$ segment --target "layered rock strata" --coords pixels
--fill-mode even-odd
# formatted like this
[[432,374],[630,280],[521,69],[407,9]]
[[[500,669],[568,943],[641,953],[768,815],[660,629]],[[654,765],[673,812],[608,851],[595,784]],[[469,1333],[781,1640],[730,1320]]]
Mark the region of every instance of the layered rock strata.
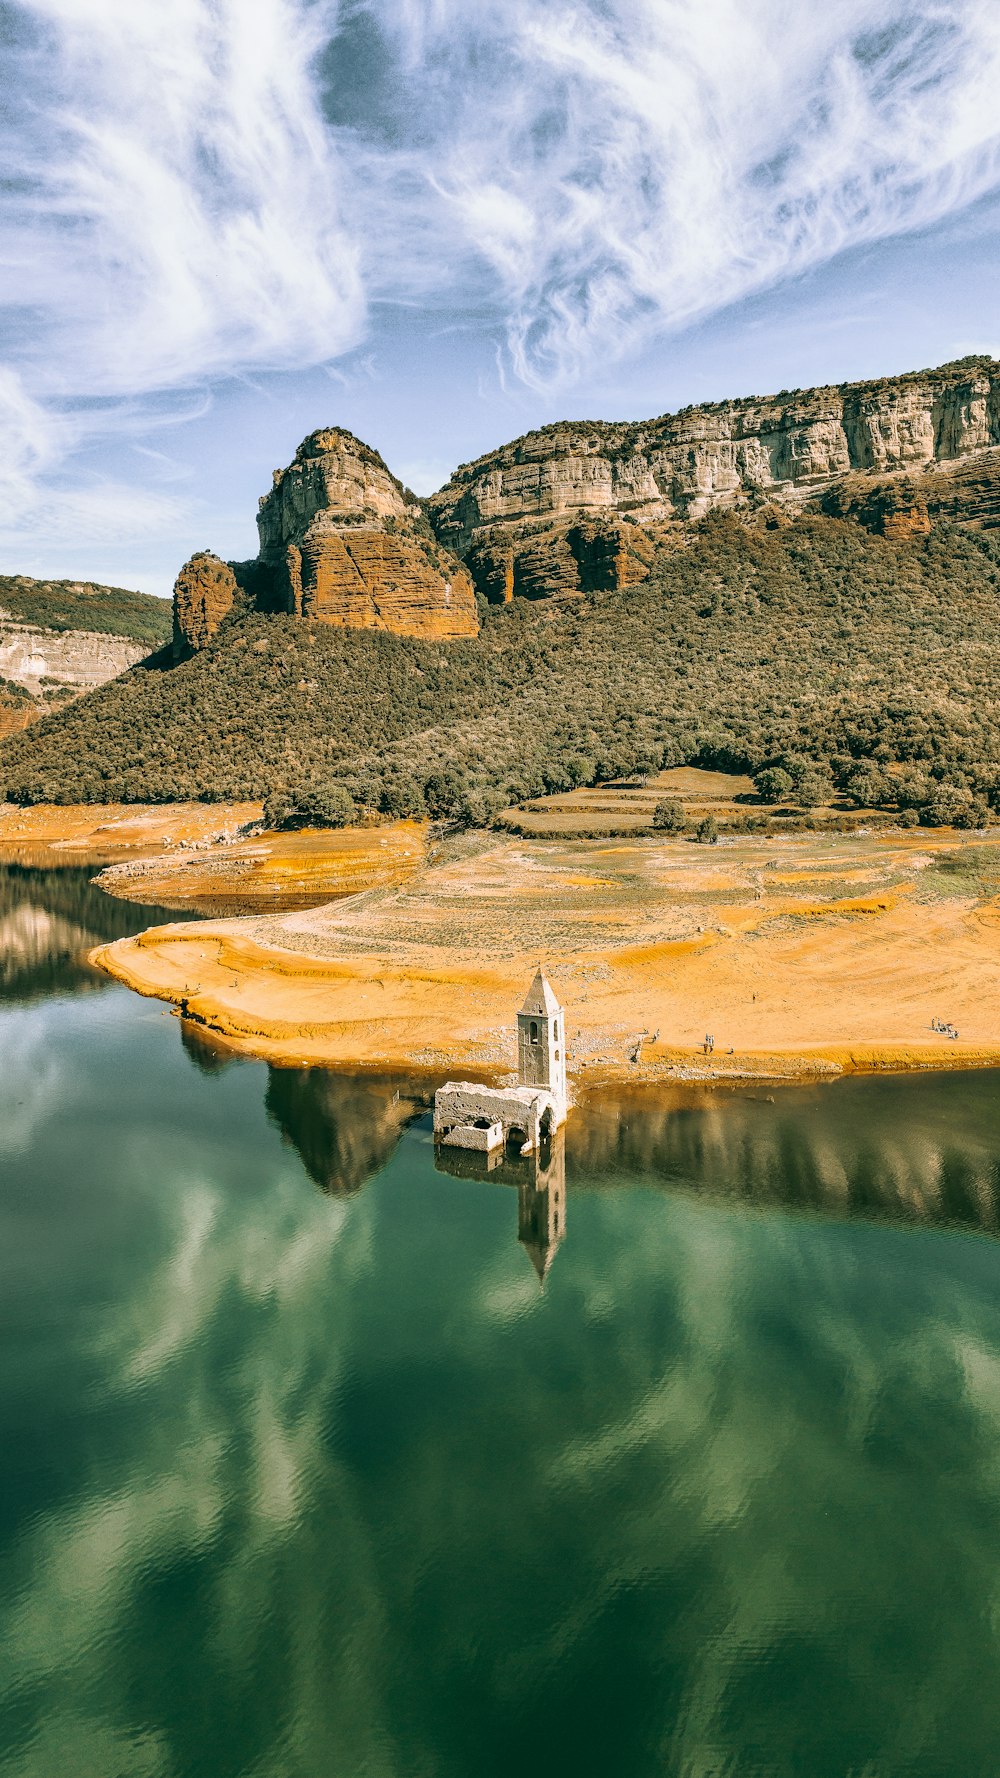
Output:
[[275,472],[273,489],[260,503],[258,522],[261,544],[260,561],[273,569],[280,605],[292,613],[331,624],[388,630],[397,634],[449,640],[477,634],[478,618],[472,582],[466,567],[437,543],[418,500],[391,475],[380,456],[347,432],[335,428],[316,432],[303,442],[289,468]]
[[[976,525],[1000,524],[1000,362],[978,358],[896,378],[710,404],[638,423],[564,423],[543,428],[462,467],[428,505],[439,540],[469,562],[480,590],[493,599],[516,593],[519,574],[529,593],[537,577],[531,564],[542,532],[548,532],[554,550],[550,590],[585,590],[588,570],[580,558],[574,584],[566,553],[578,557],[570,532],[582,524],[617,527],[618,544],[605,554],[631,566],[644,552],[621,538],[658,524],[684,525],[719,507],[755,512],[767,506],[792,512],[818,504],[868,522],[888,536],[919,534],[937,515]],[[907,488],[892,493],[889,483],[906,477]]]
[[175,582],[173,611],[174,627],[174,657],[179,659],[188,651],[203,648],[232,609],[237,593],[237,581],[232,567],[207,550],[195,553],[183,567]]
[[341,428],[320,429],[305,439],[259,505],[260,554],[253,563],[227,564],[202,551],[181,571],[175,596],[175,649],[202,648],[233,607],[288,613],[320,622],[442,640],[473,636],[478,630],[476,590],[495,603],[630,587],[647,576],[658,544],[683,541],[691,524],[719,507],[770,526],[784,524],[809,507],[859,522],[894,541],[923,535],[942,518],[976,527],[1000,525],[1000,362],[974,357],[933,370],[893,378],[704,405],[636,423],[569,422],[545,427],[458,469],[445,488],[422,503],[393,476],[378,453]]
[[21,686],[35,699],[57,690],[81,694],[105,683],[150,654],[150,645],[127,638],[79,630],[54,631],[35,625],[15,623],[0,612],[0,677]]

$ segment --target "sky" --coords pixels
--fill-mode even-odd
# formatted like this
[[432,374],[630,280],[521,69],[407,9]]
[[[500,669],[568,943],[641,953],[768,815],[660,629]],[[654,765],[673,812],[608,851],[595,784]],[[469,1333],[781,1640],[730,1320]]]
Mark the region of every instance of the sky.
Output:
[[432,492],[458,463],[559,417],[642,418],[704,400],[901,372],[1000,347],[1000,3],[996,0],[30,0],[0,3],[0,572],[93,579],[165,595],[195,547],[242,559],[256,553],[256,502],[305,435],[320,425],[345,425],[382,452],[391,469],[419,493]]

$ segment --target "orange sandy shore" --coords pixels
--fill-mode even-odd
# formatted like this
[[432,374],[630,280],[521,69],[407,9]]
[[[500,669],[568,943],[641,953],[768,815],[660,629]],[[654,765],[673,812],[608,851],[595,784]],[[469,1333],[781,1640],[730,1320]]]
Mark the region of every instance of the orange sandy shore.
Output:
[[[1000,872],[1000,837],[898,832],[890,835],[751,837],[709,848],[682,841],[527,841],[493,835],[467,836],[402,881],[296,914],[157,928],[96,950],[93,960],[137,991],[169,1001],[236,1048],[276,1063],[502,1073],[513,1065],[512,1014],[537,963],[543,960],[566,1007],[571,1066],[580,1085],[605,1079],[788,1078],[860,1071],[1000,1066],[1000,901],[990,871]],[[941,869],[939,857],[972,843],[986,870],[963,875]],[[957,1041],[933,1032],[934,1016],[957,1027]],[[706,1031],[716,1037],[713,1055],[702,1052]]]

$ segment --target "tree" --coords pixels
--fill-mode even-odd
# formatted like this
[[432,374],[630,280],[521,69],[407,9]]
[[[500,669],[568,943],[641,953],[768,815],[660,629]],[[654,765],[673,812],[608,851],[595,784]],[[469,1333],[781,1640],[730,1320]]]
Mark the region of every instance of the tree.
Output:
[[284,830],[315,826],[342,827],[350,824],[357,817],[357,810],[353,800],[343,786],[334,783],[328,785],[310,784],[291,789],[286,788],[270,794],[265,800],[263,815],[265,826],[278,830]]
[[711,844],[717,843],[719,835],[718,823],[713,816],[708,816],[701,821],[696,829],[695,835],[696,841],[700,843]]
[[833,794],[832,778],[816,770],[812,770],[802,775],[794,784],[794,793],[797,800],[802,806],[809,808],[829,802]]
[[469,788],[464,776],[451,767],[432,773],[425,782],[424,797],[427,810],[434,817],[450,816],[467,800]]
[[921,821],[924,826],[945,826],[958,825],[972,805],[972,796],[968,790],[954,785],[941,785],[937,787],[921,811]]
[[779,767],[768,767],[757,773],[754,779],[755,788],[763,801],[774,804],[789,796],[793,789],[793,781],[789,773]]
[[896,785],[892,779],[873,762],[867,760],[848,776],[846,790],[856,807],[880,807],[888,803],[895,803],[897,799]]
[[954,825],[961,829],[975,830],[987,826],[989,819],[989,807],[985,799],[980,797],[974,797],[954,819]]
[[682,804],[676,799],[666,798],[656,804],[653,815],[653,825],[656,829],[668,832],[681,832],[687,823]]
[[411,777],[388,781],[385,787],[382,799],[382,806],[385,813],[395,819],[420,819],[426,812],[423,790]]
[[358,812],[355,803],[343,785],[335,784],[319,786],[307,793],[302,805],[305,816],[317,825],[337,828],[349,825],[356,817]]

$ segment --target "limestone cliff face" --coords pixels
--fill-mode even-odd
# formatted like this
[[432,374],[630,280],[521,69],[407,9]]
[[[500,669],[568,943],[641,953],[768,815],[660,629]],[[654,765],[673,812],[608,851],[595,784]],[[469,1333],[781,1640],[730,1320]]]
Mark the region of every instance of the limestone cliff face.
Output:
[[174,630],[174,657],[179,659],[189,650],[196,650],[205,646],[232,608],[237,592],[237,583],[232,566],[210,552],[201,551],[192,556],[181,570],[175,583],[173,608]]
[[22,687],[33,697],[43,697],[46,690],[83,693],[103,684],[151,653],[149,645],[126,638],[78,630],[52,631],[37,625],[20,624],[10,620],[0,610],[0,676]]
[[[857,482],[907,477],[915,484],[912,496],[882,496],[871,508],[876,527],[888,535],[909,534],[941,515],[978,525],[1000,524],[1000,362],[979,358],[897,378],[711,404],[640,423],[563,423],[543,428],[462,467],[428,505],[441,542],[468,561],[481,590],[491,599],[508,595],[521,577],[529,591],[541,532],[554,543],[550,591],[573,590],[566,554],[577,555],[569,531],[584,522],[610,527],[603,555],[632,564],[642,550],[620,544],[625,531],[683,525],[720,506],[752,511],[767,505],[793,511],[823,502],[861,519],[869,508],[858,497]],[[580,562],[575,589],[585,589],[587,569]]]
[[809,506],[865,525],[892,540],[924,535],[940,518],[977,526],[1000,525],[1000,362],[978,358],[895,378],[709,404],[644,422],[568,422],[545,427],[458,469],[441,491],[422,503],[393,476],[377,452],[340,427],[312,432],[259,504],[260,554],[252,563],[226,564],[202,551],[181,570],[175,595],[175,653],[205,646],[238,598],[243,609],[286,613],[325,623],[444,640],[473,636],[478,630],[475,591],[496,603],[630,587],[647,577],[658,543],[683,544],[691,524],[718,506],[744,513],[756,523],[780,526]]
[[275,472],[273,489],[259,503],[260,562],[272,570],[278,608],[326,623],[391,631],[396,634],[448,640],[477,634],[478,620],[472,579],[463,564],[438,544],[424,516],[421,503],[392,476],[378,454],[341,429],[325,429],[306,438],[289,468]]

